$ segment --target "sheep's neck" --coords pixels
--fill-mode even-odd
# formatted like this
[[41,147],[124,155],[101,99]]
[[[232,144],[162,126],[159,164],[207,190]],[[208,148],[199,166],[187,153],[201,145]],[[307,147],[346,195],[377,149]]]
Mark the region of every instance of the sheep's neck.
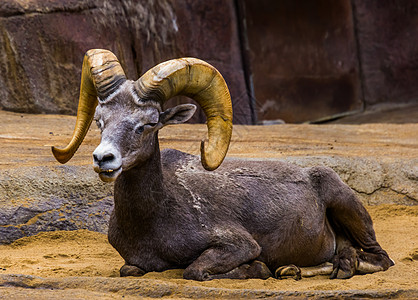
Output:
[[[115,213],[118,219],[124,219],[126,222],[129,218],[135,223],[139,225],[144,221],[153,217],[161,208],[161,203],[164,199],[163,178],[158,137],[156,137],[155,144],[155,150],[150,158],[143,163],[127,171],[123,171],[115,183]],[[131,223],[127,221],[126,224]]]

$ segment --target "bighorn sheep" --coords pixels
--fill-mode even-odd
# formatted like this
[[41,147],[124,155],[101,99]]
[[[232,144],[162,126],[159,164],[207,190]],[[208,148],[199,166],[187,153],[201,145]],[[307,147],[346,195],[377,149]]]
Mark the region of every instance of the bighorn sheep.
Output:
[[[352,191],[331,169],[323,167],[303,168],[278,161],[266,163],[247,160],[225,160],[222,168],[212,172],[222,163],[228,149],[232,130],[232,108],[228,88],[220,73],[212,66],[198,59],[186,58],[171,60],[155,66],[136,81],[127,80],[115,55],[107,50],[94,49],[87,52],[83,63],[78,115],[72,139],[65,149],[51,148],[58,162],[65,163],[72,157],[84,138],[94,117],[101,131],[101,143],[93,152],[94,168],[104,182],[114,182],[114,210],[111,214],[108,237],[109,241],[126,261],[120,272],[121,276],[133,275],[138,276],[151,271],[161,271],[173,268],[185,268],[184,279],[207,280],[218,278],[268,278],[274,270],[276,277],[309,275],[328,273],[333,278],[348,278],[354,275],[386,270],[394,263],[377,242],[370,216]],[[174,150],[165,150],[160,153],[158,131],[166,125],[186,122],[197,108],[191,104],[181,105],[162,111],[163,102],[176,95],[186,95],[196,100],[206,114],[208,131],[208,144],[201,144],[201,167],[198,157]]]

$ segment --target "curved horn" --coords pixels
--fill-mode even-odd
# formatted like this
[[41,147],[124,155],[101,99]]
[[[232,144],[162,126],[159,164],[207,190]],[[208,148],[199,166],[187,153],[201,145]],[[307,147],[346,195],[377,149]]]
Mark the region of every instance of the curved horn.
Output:
[[116,91],[120,84],[122,84],[126,79],[124,72],[115,55],[111,52],[107,50],[97,49],[93,49],[86,52],[83,62],[78,109],[76,123],[72,138],[69,144],[63,150],[52,146],[52,151],[55,158],[61,163],[65,163],[71,159],[86,135],[93,119],[98,100],[103,101],[112,93]]
[[162,104],[169,99],[177,95],[185,95],[195,100],[202,108],[207,118],[208,136],[209,140],[207,145],[202,140],[201,147],[201,162],[205,169],[212,170],[217,169],[224,159],[227,153],[232,133],[232,107],[231,100],[228,88],[221,74],[211,65],[201,60],[193,58],[181,58],[172,60],[159,64],[148,71],[135,82],[135,89],[141,101],[154,100]]

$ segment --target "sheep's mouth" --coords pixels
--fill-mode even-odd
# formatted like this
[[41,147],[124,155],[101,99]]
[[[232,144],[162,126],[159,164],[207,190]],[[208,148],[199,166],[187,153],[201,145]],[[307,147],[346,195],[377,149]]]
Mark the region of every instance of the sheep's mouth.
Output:
[[102,181],[109,182],[114,181],[121,172],[122,170],[122,168],[120,167],[116,169],[110,169],[100,170],[99,175],[99,176]]

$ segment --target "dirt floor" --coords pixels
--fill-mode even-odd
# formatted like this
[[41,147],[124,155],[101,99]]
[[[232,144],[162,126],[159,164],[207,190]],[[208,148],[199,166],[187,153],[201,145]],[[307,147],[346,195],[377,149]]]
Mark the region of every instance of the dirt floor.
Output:
[[[150,273],[141,278],[118,278],[118,269],[124,262],[108,243],[105,235],[85,230],[50,232],[18,240],[10,245],[0,245],[0,298],[9,299],[126,299],[142,297],[149,298],[209,298],[213,299],[287,297],[298,299],[313,298],[389,298],[418,299],[418,206],[379,205],[367,207],[374,221],[378,240],[397,264],[385,272],[353,277],[348,280],[331,280],[323,276],[296,281],[292,279],[280,280],[217,280],[201,283],[182,279],[182,270],[172,270],[161,273]],[[287,124],[271,126],[235,126],[229,156],[273,158],[314,155],[365,157],[369,156],[408,160],[418,158],[418,124],[320,125],[294,125]],[[50,145],[65,145],[72,132],[75,118],[68,116],[42,116],[18,114],[0,111],[0,140],[1,146],[0,171],[14,168],[56,164],[50,152]],[[165,128],[160,134],[161,148],[171,147],[198,155],[199,140],[205,137],[206,129],[204,125],[184,125]],[[92,128],[85,141],[72,161],[71,165],[90,165],[91,154],[99,141],[98,129]]]
[[[43,277],[43,279],[31,277],[14,282],[9,276],[0,277],[0,284],[9,281],[9,285],[17,285],[17,287],[0,287],[0,295],[9,299],[22,297],[35,298],[55,298],[66,297],[74,299],[113,298],[143,296],[148,297],[158,295],[170,298],[193,297],[199,293],[199,298],[257,297],[261,296],[266,297],[284,295],[291,292],[298,291],[292,296],[325,296],[327,292],[338,291],[343,296],[374,296],[409,298],[418,295],[418,206],[381,205],[367,207],[374,221],[378,241],[388,252],[396,264],[387,271],[355,277],[347,280],[331,280],[324,276],[303,279],[299,282],[292,279],[280,280],[271,278],[267,280],[217,280],[201,283],[181,279],[183,270],[172,270],[161,273],[149,273],[140,279],[130,278],[118,278],[118,268],[124,263],[117,252],[108,244],[106,236],[102,234],[83,230],[70,232],[66,231],[42,233],[35,236],[21,239],[9,245],[0,245],[0,274],[20,274]],[[87,287],[81,283],[92,278],[100,280]],[[153,285],[148,285],[151,279]],[[109,285],[113,288],[109,292]],[[170,292],[166,291],[169,286]]]

